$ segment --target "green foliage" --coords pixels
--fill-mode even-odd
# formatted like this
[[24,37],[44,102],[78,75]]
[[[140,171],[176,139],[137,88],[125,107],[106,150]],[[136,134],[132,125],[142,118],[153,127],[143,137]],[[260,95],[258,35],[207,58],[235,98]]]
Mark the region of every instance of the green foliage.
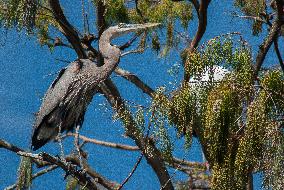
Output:
[[172,125],[176,126],[178,134],[178,136],[185,135],[186,144],[185,144],[187,148],[189,148],[191,144],[191,137],[193,125],[196,124],[195,120],[197,116],[196,109],[195,103],[196,105],[196,101],[191,93],[190,85],[184,84],[180,90],[173,96],[171,102],[170,111],[168,115],[169,123]]
[[[174,2],[170,0],[162,0],[158,2],[157,1],[141,0],[138,4],[138,10],[135,8],[129,9],[129,15],[130,21],[135,23],[152,22],[156,22],[161,23],[165,26],[166,32],[166,42],[164,46],[163,50],[161,54],[162,56],[167,55],[169,51],[172,47],[177,45],[178,39],[174,34],[174,32],[177,26],[175,23],[180,22],[183,27],[187,29],[189,21],[192,19],[192,4],[185,2]],[[153,48],[156,50],[160,50],[161,46],[159,41],[155,35],[152,41]]]
[[123,22],[124,23],[128,23],[129,21],[128,15],[128,11],[126,5],[125,6],[124,0],[105,0],[104,2],[106,9],[105,14],[105,18],[108,24],[110,25],[115,23],[119,23]]
[[[259,85],[256,84],[253,76],[252,61],[252,57],[250,49],[242,40],[238,42],[233,36],[218,37],[211,40],[201,48],[190,53],[185,60],[188,66],[187,71],[196,82],[189,85],[185,85],[176,91],[171,98],[161,94],[155,97],[154,104],[162,110],[160,118],[168,121],[170,125],[174,125],[178,130],[179,135],[183,129],[188,129],[190,134],[194,129],[198,129],[200,134],[200,140],[206,144],[207,158],[209,162],[213,173],[211,183],[213,189],[245,189],[249,174],[253,171],[259,170],[264,172],[265,180],[265,185],[274,189],[279,189],[283,183],[283,160],[280,155],[284,153],[283,144],[284,135],[282,131],[284,111],[284,79],[283,74],[279,71],[270,71],[260,78]],[[226,68],[231,71],[220,81],[213,80],[213,71],[216,66],[221,66]],[[201,82],[201,78],[206,71],[210,74],[208,82]]]
[[21,190],[30,189],[30,188],[32,184],[32,162],[31,158],[27,157],[21,157],[21,160],[20,165],[18,169],[18,178],[16,190]]
[[266,74],[262,80],[261,84],[263,88],[260,93],[260,97],[263,102],[264,112],[266,117],[266,121],[262,127],[266,129],[263,137],[262,135],[263,143],[263,153],[260,167],[264,172],[264,184],[267,189],[271,188],[278,190],[282,189],[284,184],[284,164],[283,160],[284,150],[284,134],[283,127],[284,123],[283,119],[284,111],[284,77],[283,72],[279,71],[271,71]]
[[[156,22],[163,23],[172,22],[176,19],[180,19],[182,26],[186,28],[187,27],[189,22],[192,18],[192,8],[191,4],[184,2],[174,2],[170,0],[162,0],[158,2],[147,0],[140,0],[138,6],[139,10],[141,11],[141,15],[138,13],[136,9],[131,9],[130,12],[130,18],[135,22],[140,22],[144,20],[142,19],[145,19],[150,22]],[[140,17],[142,16],[143,18]]]
[[171,102],[167,99],[169,98],[164,95],[165,89],[163,88],[159,88],[156,93],[151,106],[150,113],[151,113],[150,120],[154,127],[154,132],[157,139],[158,144],[161,151],[165,160],[170,161],[172,157],[173,145],[171,141],[170,137],[167,131],[167,124],[168,126],[167,116],[169,112],[170,104]]
[[[261,16],[261,14],[266,12],[266,1],[264,0],[235,0],[235,6],[239,7],[243,13],[249,16],[253,16],[257,17]],[[253,35],[258,35],[261,31],[262,33],[262,25],[263,23],[257,20],[254,20],[252,26]]]
[[36,35],[41,46],[46,45],[52,50],[54,47],[54,43],[51,39],[49,32],[51,27],[56,28],[54,29],[59,29],[59,24],[55,20],[51,12],[49,11],[47,2],[44,0],[40,1],[34,0],[9,0],[5,1],[0,1],[0,23],[4,28],[8,29],[15,28],[19,31],[26,30],[29,35]]
[[208,149],[210,157],[215,163],[223,163],[228,150],[228,141],[235,131],[237,131],[238,126],[236,120],[241,114],[242,110],[240,97],[238,95],[238,91],[234,86],[230,84],[231,80],[229,83],[225,83],[213,89],[210,93],[208,97],[204,130],[204,138],[206,142],[210,145]]
[[0,12],[0,22],[4,27],[9,28],[14,27],[16,26],[18,30],[22,30],[25,27],[28,33],[32,32],[33,29],[35,25],[36,16],[38,8],[38,5],[36,0],[8,0],[6,1],[1,1],[0,4],[1,9]]

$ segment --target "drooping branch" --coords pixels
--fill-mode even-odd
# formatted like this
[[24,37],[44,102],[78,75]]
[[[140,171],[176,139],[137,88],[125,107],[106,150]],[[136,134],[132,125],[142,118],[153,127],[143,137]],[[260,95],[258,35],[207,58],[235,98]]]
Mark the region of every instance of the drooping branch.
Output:
[[279,32],[281,29],[281,27],[284,23],[284,14],[283,10],[284,6],[284,2],[281,0],[277,0],[275,1],[276,3],[277,17],[272,24],[270,31],[266,38],[264,40],[260,47],[256,58],[255,69],[255,77],[257,76],[260,69],[265,59],[266,55],[272,44],[274,42],[277,40],[279,33]]
[[[192,2],[197,12],[198,16],[198,27],[195,35],[193,39],[183,53],[185,56],[189,54],[197,48],[199,43],[203,36],[206,30],[207,26],[207,10],[211,0],[202,0],[199,2],[196,0],[194,0],[190,2]],[[189,74],[186,71],[184,74],[184,81],[188,82],[190,78]],[[184,67],[187,68],[187,63],[186,61]]]
[[206,30],[207,24],[207,10],[209,5],[211,1],[212,0],[201,0],[198,12],[199,13],[199,17],[198,28],[196,33],[190,45],[190,51],[197,47],[204,34]]

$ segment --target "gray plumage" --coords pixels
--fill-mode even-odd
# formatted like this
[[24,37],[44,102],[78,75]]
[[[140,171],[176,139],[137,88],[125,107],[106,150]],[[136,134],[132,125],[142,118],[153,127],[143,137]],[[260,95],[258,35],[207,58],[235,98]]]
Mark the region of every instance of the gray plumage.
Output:
[[48,89],[44,97],[39,111],[36,115],[32,140],[32,146],[33,150],[36,150],[44,145],[49,141],[54,139],[58,134],[60,128],[60,132],[72,130],[77,126],[81,126],[84,120],[84,114],[95,93],[99,83],[108,78],[118,64],[121,53],[119,48],[111,45],[110,43],[112,39],[127,33],[156,26],[159,24],[138,24],[124,25],[126,24],[111,27],[104,32],[101,37],[99,42],[99,46],[101,53],[104,58],[104,65],[100,67],[88,59],[81,59],[73,62],[66,68],[61,71],[58,76]]

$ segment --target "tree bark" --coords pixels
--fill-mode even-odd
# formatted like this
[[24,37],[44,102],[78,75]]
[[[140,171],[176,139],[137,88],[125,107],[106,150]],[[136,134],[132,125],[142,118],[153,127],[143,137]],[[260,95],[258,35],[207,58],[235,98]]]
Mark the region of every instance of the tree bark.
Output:
[[126,122],[124,122],[126,133],[126,135],[133,139],[137,145],[143,153],[147,161],[150,165],[156,174],[159,180],[162,189],[169,190],[173,190],[174,188],[172,184],[171,179],[166,167],[162,156],[160,152],[156,147],[154,143],[149,140],[149,139],[144,137],[142,132],[137,128],[133,118],[129,111],[126,107],[123,100],[120,95],[119,91],[109,78],[101,86],[101,91],[104,95],[113,108]]

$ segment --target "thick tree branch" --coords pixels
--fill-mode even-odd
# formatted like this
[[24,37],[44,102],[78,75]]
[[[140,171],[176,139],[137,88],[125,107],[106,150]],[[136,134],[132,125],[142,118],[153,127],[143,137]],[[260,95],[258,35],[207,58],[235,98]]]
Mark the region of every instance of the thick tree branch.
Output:
[[198,28],[194,38],[193,39],[190,45],[190,49],[191,51],[198,46],[198,45],[206,30],[207,24],[207,10],[209,5],[211,1],[212,0],[201,0],[198,12],[199,12],[200,15],[199,18]]
[[273,23],[269,33],[262,44],[261,44],[256,58],[255,69],[255,77],[257,77],[259,71],[263,63],[267,53],[271,46],[274,41],[277,40],[278,35],[281,28],[281,23],[277,18]]
[[284,7],[284,1],[282,0],[275,0],[276,2],[277,12],[277,16],[279,20],[283,23],[284,21],[284,9],[283,11]]
[[[198,28],[196,33],[193,39],[189,45],[184,51],[183,54],[187,55],[189,54],[197,48],[199,43],[203,36],[206,30],[207,24],[207,10],[211,0],[201,0],[200,3],[198,11],[199,16],[198,19]],[[190,78],[189,74],[186,71],[184,74],[184,81],[188,82]],[[183,67],[187,68],[187,62],[185,62],[185,66]]]
[[146,159],[155,172],[160,182],[161,187],[167,190],[171,190],[174,189],[172,184],[171,179],[168,173],[161,154],[159,150],[155,147],[154,143],[149,140],[144,138],[143,133],[137,128],[134,120],[130,112],[126,107],[123,100],[120,95],[118,90],[111,80],[107,79],[101,86],[101,91],[112,106],[115,111],[120,115],[125,126],[126,135],[133,139],[139,148],[143,153]]
[[49,0],[50,7],[54,16],[54,17],[59,24],[62,30],[62,32],[70,43],[76,52],[78,56],[78,58],[86,58],[86,55],[82,46],[81,47],[80,39],[77,32],[75,31],[73,26],[70,24],[65,16],[58,0]]
[[283,25],[284,21],[284,13],[283,9],[284,7],[284,2],[281,0],[277,0],[275,1],[276,3],[277,17],[272,24],[271,28],[269,33],[262,44],[261,45],[259,49],[258,54],[256,58],[255,69],[255,77],[257,77],[259,71],[263,63],[267,53],[271,46],[273,42],[274,42],[277,40],[279,33],[280,29],[281,31],[281,26]]

